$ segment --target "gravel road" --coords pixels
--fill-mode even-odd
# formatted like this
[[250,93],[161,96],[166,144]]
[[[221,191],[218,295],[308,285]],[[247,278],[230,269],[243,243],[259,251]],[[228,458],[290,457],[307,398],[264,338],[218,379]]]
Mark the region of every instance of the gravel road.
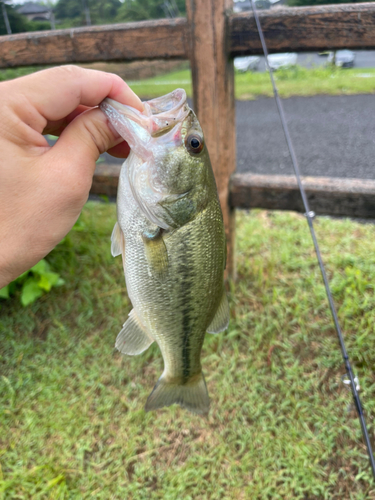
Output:
[[[302,174],[316,176],[368,178],[375,179],[375,95],[357,95],[353,96],[330,96],[294,97],[283,100],[285,112]],[[274,100],[270,98],[261,98],[254,101],[236,102],[237,142],[237,171],[268,174],[289,175],[293,174],[292,166]],[[104,161],[120,163],[116,159],[106,156]]]

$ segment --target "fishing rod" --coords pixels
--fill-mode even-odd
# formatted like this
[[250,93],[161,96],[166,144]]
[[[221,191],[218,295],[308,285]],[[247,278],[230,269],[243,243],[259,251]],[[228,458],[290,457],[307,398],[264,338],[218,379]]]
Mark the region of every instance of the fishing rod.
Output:
[[373,477],[375,480],[375,461],[369,436],[357,387],[358,379],[354,375],[339,323],[337,314],[320,250],[313,225],[313,220],[315,216],[314,212],[310,210],[308,201],[301,179],[300,170],[286,120],[282,104],[273,75],[268,62],[268,51],[257,11],[255,4],[255,0],[251,0],[252,9],[257,27],[265,59],[266,68],[269,73],[278,110],[293,166],[303,203],[306,217],[310,231],[326,292],[340,346],[354,401],[360,422],[363,436],[366,445]]

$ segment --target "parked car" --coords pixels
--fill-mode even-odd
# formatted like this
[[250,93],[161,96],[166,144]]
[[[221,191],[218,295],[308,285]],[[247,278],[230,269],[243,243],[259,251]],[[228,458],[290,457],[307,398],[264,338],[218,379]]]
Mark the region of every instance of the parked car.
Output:
[[[337,50],[335,56],[335,65],[339,67],[353,67],[354,65],[355,56],[355,52],[354,52],[350,50]],[[327,59],[327,63],[328,63],[332,64],[334,59],[334,52],[330,52]]]
[[276,70],[281,68],[285,68],[293,66],[295,66],[297,62],[297,53],[281,53],[277,54],[272,54],[268,56],[268,63],[271,70]]
[[241,72],[254,71],[257,69],[260,61],[260,57],[254,56],[245,56],[243,57],[236,57],[234,60],[234,65],[235,69]]

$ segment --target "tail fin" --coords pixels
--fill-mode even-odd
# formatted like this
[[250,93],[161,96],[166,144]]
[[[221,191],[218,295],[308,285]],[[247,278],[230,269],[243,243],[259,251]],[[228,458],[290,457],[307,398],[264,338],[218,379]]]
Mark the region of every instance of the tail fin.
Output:
[[164,375],[161,376],[147,400],[145,408],[146,411],[154,410],[165,406],[169,406],[175,403],[180,405],[193,413],[201,415],[207,415],[209,410],[210,402],[204,377],[202,371],[183,384],[179,384],[175,381],[171,382],[167,382]]

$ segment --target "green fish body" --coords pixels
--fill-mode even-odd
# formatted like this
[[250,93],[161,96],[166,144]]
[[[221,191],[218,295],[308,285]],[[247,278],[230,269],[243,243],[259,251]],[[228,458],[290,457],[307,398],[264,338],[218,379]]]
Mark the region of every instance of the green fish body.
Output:
[[226,255],[225,233],[215,181],[200,125],[194,113],[187,105],[185,92],[179,89],[164,97],[146,102],[143,114],[107,99],[101,106],[115,128],[131,145],[131,153],[122,168],[119,181],[117,203],[117,221],[112,236],[112,255],[122,255],[127,289],[133,308],[116,341],[116,347],[120,352],[130,355],[140,354],[156,341],[163,355],[164,371],[146,403],[146,411],[177,403],[195,413],[208,414],[209,399],[201,367],[200,357],[205,333],[218,333],[228,327],[229,311],[223,280]]

